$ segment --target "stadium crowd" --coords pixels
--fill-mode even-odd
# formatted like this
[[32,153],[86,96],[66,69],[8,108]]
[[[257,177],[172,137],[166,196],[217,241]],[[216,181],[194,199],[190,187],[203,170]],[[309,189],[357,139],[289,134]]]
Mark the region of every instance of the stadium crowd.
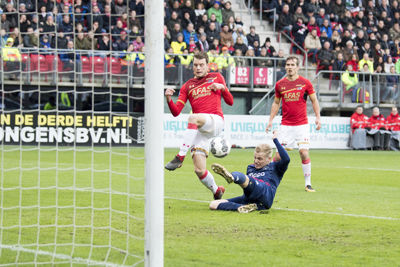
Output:
[[[348,65],[352,65],[352,71],[363,71],[365,63],[369,73],[400,73],[400,9],[398,1],[348,0],[255,0],[250,3],[257,8],[261,2],[263,10],[276,10],[275,17],[272,12],[264,13],[267,20],[276,20],[277,30],[290,34],[296,43],[308,52],[308,56],[313,64],[318,65],[318,70],[346,71]],[[111,51],[118,52],[125,65],[134,64],[139,67],[143,66],[144,56],[139,52],[144,52],[144,0],[127,1],[123,0],[61,0],[15,1],[0,1],[1,9],[0,40],[4,62],[20,61],[20,56],[9,49],[17,48],[47,48],[89,50],[100,52]],[[244,25],[241,19],[232,9],[230,1],[220,0],[164,0],[164,50],[172,55],[165,55],[165,66],[190,65],[193,59],[192,54],[196,51],[205,51],[209,53],[211,70],[222,70],[229,66],[271,66],[275,63],[270,60],[251,59],[251,57],[278,57],[283,58],[284,52],[275,50],[269,37],[262,41],[253,25]],[[390,85],[382,93],[383,101],[394,102],[399,98],[398,75],[374,76],[374,78]],[[73,59],[69,53],[60,54],[61,60],[69,65]],[[283,73],[284,61],[277,61],[280,69]],[[292,52],[301,53],[295,44]],[[338,80],[338,75],[331,77]]]

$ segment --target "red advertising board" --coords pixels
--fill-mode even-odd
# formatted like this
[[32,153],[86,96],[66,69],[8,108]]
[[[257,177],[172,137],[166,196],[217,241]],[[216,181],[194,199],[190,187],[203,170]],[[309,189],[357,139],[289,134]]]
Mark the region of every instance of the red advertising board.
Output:
[[250,80],[250,68],[248,67],[236,67],[235,84],[249,84]]
[[267,85],[268,83],[268,68],[263,68],[255,67],[254,70],[254,85]]

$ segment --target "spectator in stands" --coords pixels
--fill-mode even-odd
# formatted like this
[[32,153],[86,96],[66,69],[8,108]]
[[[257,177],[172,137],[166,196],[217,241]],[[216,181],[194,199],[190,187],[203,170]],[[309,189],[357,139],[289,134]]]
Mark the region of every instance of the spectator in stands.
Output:
[[231,3],[232,2],[228,1],[226,3],[225,1],[224,9],[222,9],[222,13],[223,21],[224,23],[228,23],[228,19],[231,17],[235,18],[235,14],[231,7]]
[[17,28],[14,28],[12,32],[9,35],[9,37],[13,38],[14,42],[14,44],[12,44],[16,47],[22,47],[23,43],[23,39],[21,34],[19,30],[19,28],[15,27]]
[[288,34],[290,34],[291,31],[294,23],[293,18],[293,17],[289,12],[289,6],[288,4],[284,4],[282,8],[282,11],[280,15],[279,13],[279,18],[276,25],[278,30],[280,31],[284,31]]
[[305,39],[305,43],[304,48],[306,49],[308,57],[310,57],[312,58],[311,62],[315,65],[317,61],[317,51],[321,49],[321,45],[319,37],[317,35],[317,31],[318,30],[314,29],[312,31],[308,33]]
[[216,26],[214,22],[210,22],[209,27],[206,31],[205,31],[207,35],[207,40],[209,44],[213,43],[214,39],[219,39],[219,33],[216,28]]
[[234,59],[229,53],[229,49],[225,46],[223,47],[222,48],[222,52],[220,55],[220,57],[217,57],[216,62],[218,65],[218,69],[220,72],[224,69],[226,69],[229,67],[235,67],[235,63]]
[[254,44],[252,43],[257,40],[260,44],[260,39],[259,35],[255,32],[255,26],[251,25],[253,26],[250,26],[250,33],[246,35],[247,40],[248,42],[248,46],[254,47],[253,46]]
[[194,25],[193,23],[189,23],[186,28],[186,29],[183,30],[184,42],[186,42],[187,45],[189,45],[190,38],[193,37],[196,44],[198,41],[198,37],[196,31],[194,29]]
[[209,23],[215,23],[215,29],[219,32],[217,33],[221,32],[221,23],[218,22],[215,14],[211,14],[211,16],[209,16],[210,20],[209,18]]
[[339,22],[342,16],[344,16],[345,12],[345,6],[342,0],[336,0],[332,3],[331,7],[331,11],[333,15],[334,13],[334,21]]
[[205,15],[207,16],[207,20],[208,20],[207,9],[206,11],[204,3],[199,1],[196,5],[196,9],[194,11],[197,18],[196,20],[200,20],[198,19],[201,18]]
[[341,74],[336,72],[341,72],[346,70],[346,65],[343,57],[343,53],[339,52],[336,57],[333,64],[332,69],[334,72],[332,76],[332,86],[333,88],[337,88],[337,90],[340,90],[339,83],[340,78]]
[[178,56],[180,64],[187,69],[189,69],[191,64],[193,60],[193,55],[189,54],[189,53],[188,49],[184,49],[182,54],[181,54]]
[[109,34],[103,32],[102,37],[98,42],[98,50],[105,51],[110,51],[111,49],[111,42]]
[[400,38],[400,24],[397,22],[394,23],[392,28],[390,28],[389,32],[389,36],[391,40],[394,40]]
[[173,53],[176,54],[182,54],[183,50],[187,48],[187,46],[186,42],[183,41],[183,34],[179,33],[177,36],[177,40],[171,42],[171,46],[173,49]]
[[[181,26],[180,23],[175,23],[172,30],[170,32],[171,37],[171,41],[176,41],[177,39],[177,35],[179,34],[183,34],[181,30]],[[135,38],[140,35],[138,34],[134,36],[130,36],[135,39]]]
[[[303,23],[306,24],[308,23],[308,18],[304,15],[303,10],[301,6],[297,6],[295,10],[295,13],[293,15],[293,21],[299,22],[298,21],[298,19],[301,18]],[[294,31],[292,28],[292,32]]]
[[228,41],[229,42],[234,43],[233,37],[232,36],[232,32],[229,32],[229,28],[227,24],[223,24],[221,33],[220,34],[220,41],[221,45],[226,46]]
[[395,65],[393,61],[393,59],[390,55],[387,59],[387,60],[384,64],[384,69],[385,73],[391,73],[391,68],[393,67],[395,71]]
[[237,38],[240,36],[243,42],[247,47],[248,43],[246,35],[243,30],[243,27],[241,25],[237,25],[236,28],[236,29],[232,34],[233,42],[235,43],[237,42]]
[[6,33],[10,32],[11,27],[11,23],[7,18],[6,14],[2,13],[4,14],[1,14],[0,29],[5,30]]
[[275,48],[271,45],[271,41],[269,37],[266,37],[264,44],[261,46],[266,48],[268,57],[272,57],[277,55]]
[[358,54],[352,54],[350,60],[346,62],[346,65],[352,65],[352,70],[354,71],[358,71],[360,70],[358,62],[359,62],[357,55]]
[[32,27],[28,27],[27,30],[27,34],[24,36],[23,41],[23,46],[27,48],[38,48],[39,46],[39,36],[38,32],[34,32]]
[[56,30],[56,26],[54,22],[53,17],[52,15],[48,15],[46,18],[46,21],[39,30],[42,33],[48,36],[50,43],[55,34]]
[[[318,64],[319,66],[317,67],[321,70],[329,70],[329,68],[334,62],[335,57],[330,47],[330,44],[327,40],[323,45],[323,47],[317,52]],[[329,73],[324,73],[323,76],[325,78],[329,78]]]
[[213,13],[216,17],[216,19],[221,25],[223,22],[222,12],[220,8],[221,2],[219,1],[214,1],[214,3],[212,7],[208,9],[208,15],[210,18]]
[[333,50],[337,50],[335,49],[341,50],[341,46],[340,46],[342,39],[341,41],[341,37],[338,31],[336,30],[335,29],[332,33],[331,39],[332,47]]
[[20,32],[24,34],[24,36],[27,31],[27,27],[28,28],[30,23],[29,22],[26,15],[25,14],[21,14],[20,17],[19,23],[20,27],[19,25]]
[[320,32],[323,33],[321,32],[326,32],[328,38],[331,39],[333,30],[332,29],[332,28],[328,19],[324,19],[322,25],[320,27]]
[[396,63],[395,64],[395,69],[397,74],[400,74],[400,59],[397,59]]
[[388,128],[391,132],[391,142],[389,143],[390,147],[393,150],[397,150],[397,152],[400,148],[400,118],[397,107],[393,106],[390,114],[386,119],[386,123],[387,121]]
[[[7,43],[6,44],[2,49],[2,59],[5,65],[5,71],[9,72],[13,72],[21,70],[20,69],[21,55],[18,48],[14,47],[14,39],[10,37],[10,38],[7,39]],[[10,77],[10,79],[16,79],[17,75],[16,73],[12,73]]]
[[71,39],[66,36],[65,36],[63,32],[59,32],[56,36],[56,40],[55,44],[52,44],[52,48],[61,49],[67,49],[68,45],[68,41],[71,40]]
[[317,36],[320,36],[320,29],[316,23],[315,17],[313,16],[309,18],[309,21],[307,27],[308,33],[309,33],[314,29],[316,29],[317,33]]
[[241,25],[243,28],[244,25],[241,19],[241,16],[237,15],[235,18],[235,23],[237,28],[238,25]]
[[75,48],[78,50],[90,50],[94,49],[93,38],[93,34],[91,31],[90,33],[86,35],[82,32],[78,32],[80,33],[77,33],[77,37],[75,39]]
[[254,53],[257,58],[260,54],[261,48],[259,42],[260,41],[255,40],[253,44]]
[[247,65],[252,67],[253,65],[254,67],[254,61],[253,57],[255,56],[254,49],[251,47],[250,46],[245,55],[247,58],[248,56],[247,61]]
[[39,47],[42,48],[48,49],[51,48],[51,44],[49,36],[46,34],[44,35],[43,35],[41,40],[40,43]]
[[370,43],[367,41],[366,41],[363,46],[359,49],[357,50],[358,56],[359,58],[363,58],[365,53],[367,53],[369,58],[372,58],[372,51],[370,47]]
[[395,68],[394,66],[391,66],[389,74],[390,73],[391,75],[386,76],[387,83],[385,91],[384,91],[381,99],[383,100],[381,101],[388,101],[392,103],[396,103],[395,102],[399,96],[399,90],[398,86],[399,82],[399,76],[396,75]]
[[[343,49],[343,53],[344,59],[346,62],[352,60],[353,55],[356,55],[357,57],[357,52],[353,45],[353,42],[350,40],[349,39],[346,43],[346,47]],[[355,71],[359,70],[357,66]],[[357,58],[357,62],[358,64],[358,60]]]
[[[128,42],[127,33],[124,31],[122,31],[120,37],[114,42],[112,42],[112,50],[117,51],[123,51],[127,50],[128,46]],[[140,36],[138,36],[134,42],[133,41],[135,47],[138,47],[138,52],[143,45],[144,47],[144,44],[143,44]]]
[[206,33],[202,33],[200,36],[200,39],[198,43],[197,44],[197,45],[200,50],[201,51],[208,52],[209,50],[209,45],[207,40],[207,36]]
[[367,64],[369,71],[369,72],[373,73],[374,71],[373,61],[369,59],[369,57],[368,53],[364,53],[363,56],[363,57],[358,63],[358,67],[359,69],[363,69],[364,64]]
[[348,94],[348,93],[352,92],[352,100],[356,99],[357,94],[357,90],[359,87],[359,82],[358,75],[353,72],[353,66],[350,64],[345,66],[347,66],[347,67],[346,71],[343,73],[341,79],[344,85],[343,91],[344,89],[344,94]]
[[238,67],[243,67],[247,66],[247,62],[245,58],[243,58],[242,50],[240,49],[236,49],[235,52],[234,56],[235,64]]
[[195,26],[197,31],[198,31],[200,27],[204,27],[202,28],[206,29],[210,26],[209,25],[208,15],[206,14],[203,15],[198,17],[198,19],[196,21]]
[[368,116],[364,115],[363,112],[363,107],[358,105],[355,111],[352,115],[350,119],[351,134],[350,147],[354,149],[366,149],[367,147],[367,132],[365,128],[368,124],[369,119]]
[[368,124],[366,128],[368,131],[367,130],[367,135],[372,136],[374,140],[373,149],[376,150],[384,150],[389,148],[389,142],[391,134],[390,130],[389,132],[387,126],[385,117],[381,114],[380,113],[379,107],[374,107],[372,111],[372,115],[369,119]]
[[234,20],[234,16],[233,18],[232,16],[228,18],[228,22],[226,24],[228,25],[229,31],[229,32],[233,32],[235,31],[235,27],[236,25]]
[[[305,24],[303,22],[303,18],[299,17],[297,18],[297,22],[293,25],[292,32],[291,32],[295,42],[297,44],[302,48],[304,48],[304,43],[307,33],[307,28]],[[295,44],[292,49],[292,52],[295,53],[297,52],[298,48]]]
[[4,11],[2,12],[6,14],[7,20],[8,21],[10,22],[10,27],[13,28],[18,27],[18,13],[16,9],[11,3],[7,3]]
[[60,32],[64,32],[68,37],[72,38],[73,34],[73,24],[70,20],[70,16],[69,15],[65,15],[63,16],[63,20],[61,24],[60,26],[59,24],[58,31]]
[[248,46],[243,42],[242,36],[238,36],[240,37],[237,37],[237,41],[234,45],[234,47],[235,51],[239,49],[240,50],[242,55],[246,54],[247,50],[248,50]]
[[217,54],[220,54],[222,51],[222,47],[219,41],[219,39],[214,39],[212,45],[212,47],[216,50]]
[[325,9],[323,8],[319,8],[318,14],[315,16],[317,25],[319,26],[317,27],[322,27],[323,23],[324,20],[328,20],[329,23],[329,16],[325,13]]
[[283,49],[280,49],[275,57],[276,57],[276,60],[274,60],[274,64],[273,62],[276,72],[276,79],[277,81],[281,79],[286,73],[285,64],[286,66],[286,58]]
[[381,48],[381,44],[377,42],[375,45],[373,51],[372,49],[373,60],[376,61],[377,61],[379,57],[383,57],[385,55],[385,51]]
[[267,59],[268,55],[267,54],[267,49],[264,47],[262,47],[260,51],[260,53],[259,57],[261,57],[262,58],[257,58],[255,62],[255,66],[264,67],[270,66],[272,65],[272,61]]

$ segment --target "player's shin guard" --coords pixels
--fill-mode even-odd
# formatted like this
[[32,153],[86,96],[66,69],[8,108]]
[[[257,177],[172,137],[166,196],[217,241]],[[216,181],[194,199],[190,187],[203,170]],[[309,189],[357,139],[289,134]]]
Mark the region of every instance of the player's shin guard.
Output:
[[214,194],[215,194],[218,188],[218,187],[215,182],[213,175],[207,169],[204,174],[200,177],[199,178],[202,183]]
[[310,185],[311,185],[311,163],[310,159],[307,159],[302,161],[302,168],[304,176],[305,182],[305,186]]
[[233,202],[229,202],[229,201],[227,202],[223,202],[218,205],[217,210],[222,210],[233,211],[237,211],[238,208],[244,204],[240,204]]
[[245,183],[246,179],[246,175],[240,172],[232,172],[233,179],[234,183],[238,184],[242,184]]
[[178,154],[178,156],[183,162],[183,160],[191,146],[193,145],[193,142],[197,134],[198,130],[198,129],[197,125],[193,123],[188,123],[187,129],[184,134],[184,138],[183,142],[180,147],[180,150]]

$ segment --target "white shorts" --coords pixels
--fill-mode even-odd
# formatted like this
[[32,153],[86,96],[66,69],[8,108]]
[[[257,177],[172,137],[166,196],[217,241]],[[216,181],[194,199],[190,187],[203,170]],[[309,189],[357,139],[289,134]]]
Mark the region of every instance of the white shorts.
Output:
[[310,135],[309,127],[308,123],[303,125],[293,126],[281,125],[279,130],[278,133],[278,139],[284,148],[291,149],[295,148],[302,149],[309,149],[309,145]]
[[213,137],[219,136],[223,132],[224,128],[224,121],[222,117],[218,115],[214,114],[210,114],[200,113],[206,117],[206,122],[202,127],[198,128],[198,132],[194,140],[193,145],[191,149],[192,153],[205,153],[207,157],[210,147],[210,142]]

